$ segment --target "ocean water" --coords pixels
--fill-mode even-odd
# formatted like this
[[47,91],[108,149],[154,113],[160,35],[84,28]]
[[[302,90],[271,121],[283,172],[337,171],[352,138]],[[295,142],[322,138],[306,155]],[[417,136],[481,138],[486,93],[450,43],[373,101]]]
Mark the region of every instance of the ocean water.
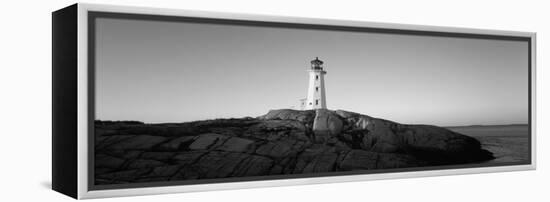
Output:
[[493,153],[496,159],[484,163],[511,163],[524,162],[529,160],[529,129],[528,125],[520,124],[516,124],[514,125],[479,126],[476,126],[446,127],[449,129],[456,132],[476,138],[481,142],[483,148]]

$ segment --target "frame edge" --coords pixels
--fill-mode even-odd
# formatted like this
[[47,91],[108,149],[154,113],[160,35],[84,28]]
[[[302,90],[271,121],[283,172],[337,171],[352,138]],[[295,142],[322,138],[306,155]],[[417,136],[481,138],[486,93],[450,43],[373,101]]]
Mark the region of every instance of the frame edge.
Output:
[[73,198],[77,198],[77,169],[76,165],[77,159],[77,133],[76,129],[77,121],[76,101],[77,88],[76,84],[77,80],[76,76],[77,60],[77,5],[75,4],[53,12],[52,13],[52,189]]

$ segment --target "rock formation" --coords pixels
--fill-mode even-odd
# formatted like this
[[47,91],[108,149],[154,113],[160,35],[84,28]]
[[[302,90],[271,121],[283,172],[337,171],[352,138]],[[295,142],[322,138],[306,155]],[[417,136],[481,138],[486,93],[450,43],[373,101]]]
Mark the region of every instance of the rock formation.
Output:
[[110,122],[96,121],[95,128],[95,184],[109,184],[234,177],[333,172],[342,171],[400,168],[471,163],[482,162],[493,158],[491,153],[481,148],[479,141],[471,137],[459,134],[440,127],[425,125],[407,125],[342,110],[332,111],[324,109],[301,111],[287,109],[273,110],[262,116],[254,118],[208,120],[183,123],[157,124],[145,124],[138,122]]

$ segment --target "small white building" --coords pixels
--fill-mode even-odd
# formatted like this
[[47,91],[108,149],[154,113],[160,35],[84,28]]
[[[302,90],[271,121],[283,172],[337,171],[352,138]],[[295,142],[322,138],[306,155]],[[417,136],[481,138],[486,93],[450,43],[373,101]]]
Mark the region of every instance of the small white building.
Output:
[[307,98],[300,100],[300,109],[304,110],[317,109],[326,109],[326,98],[325,87],[324,76],[327,72],[323,68],[323,62],[316,57],[315,60],[311,60],[311,68],[308,70],[309,74],[309,84],[308,89]]

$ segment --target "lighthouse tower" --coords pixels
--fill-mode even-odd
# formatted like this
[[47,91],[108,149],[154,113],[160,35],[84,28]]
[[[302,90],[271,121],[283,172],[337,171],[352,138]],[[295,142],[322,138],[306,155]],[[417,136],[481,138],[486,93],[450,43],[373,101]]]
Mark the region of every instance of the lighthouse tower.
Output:
[[302,103],[302,108],[306,110],[313,109],[326,109],[326,102],[325,85],[324,76],[327,72],[323,70],[323,62],[316,57],[315,60],[311,60],[311,68],[308,70],[309,74],[309,84],[307,97]]

